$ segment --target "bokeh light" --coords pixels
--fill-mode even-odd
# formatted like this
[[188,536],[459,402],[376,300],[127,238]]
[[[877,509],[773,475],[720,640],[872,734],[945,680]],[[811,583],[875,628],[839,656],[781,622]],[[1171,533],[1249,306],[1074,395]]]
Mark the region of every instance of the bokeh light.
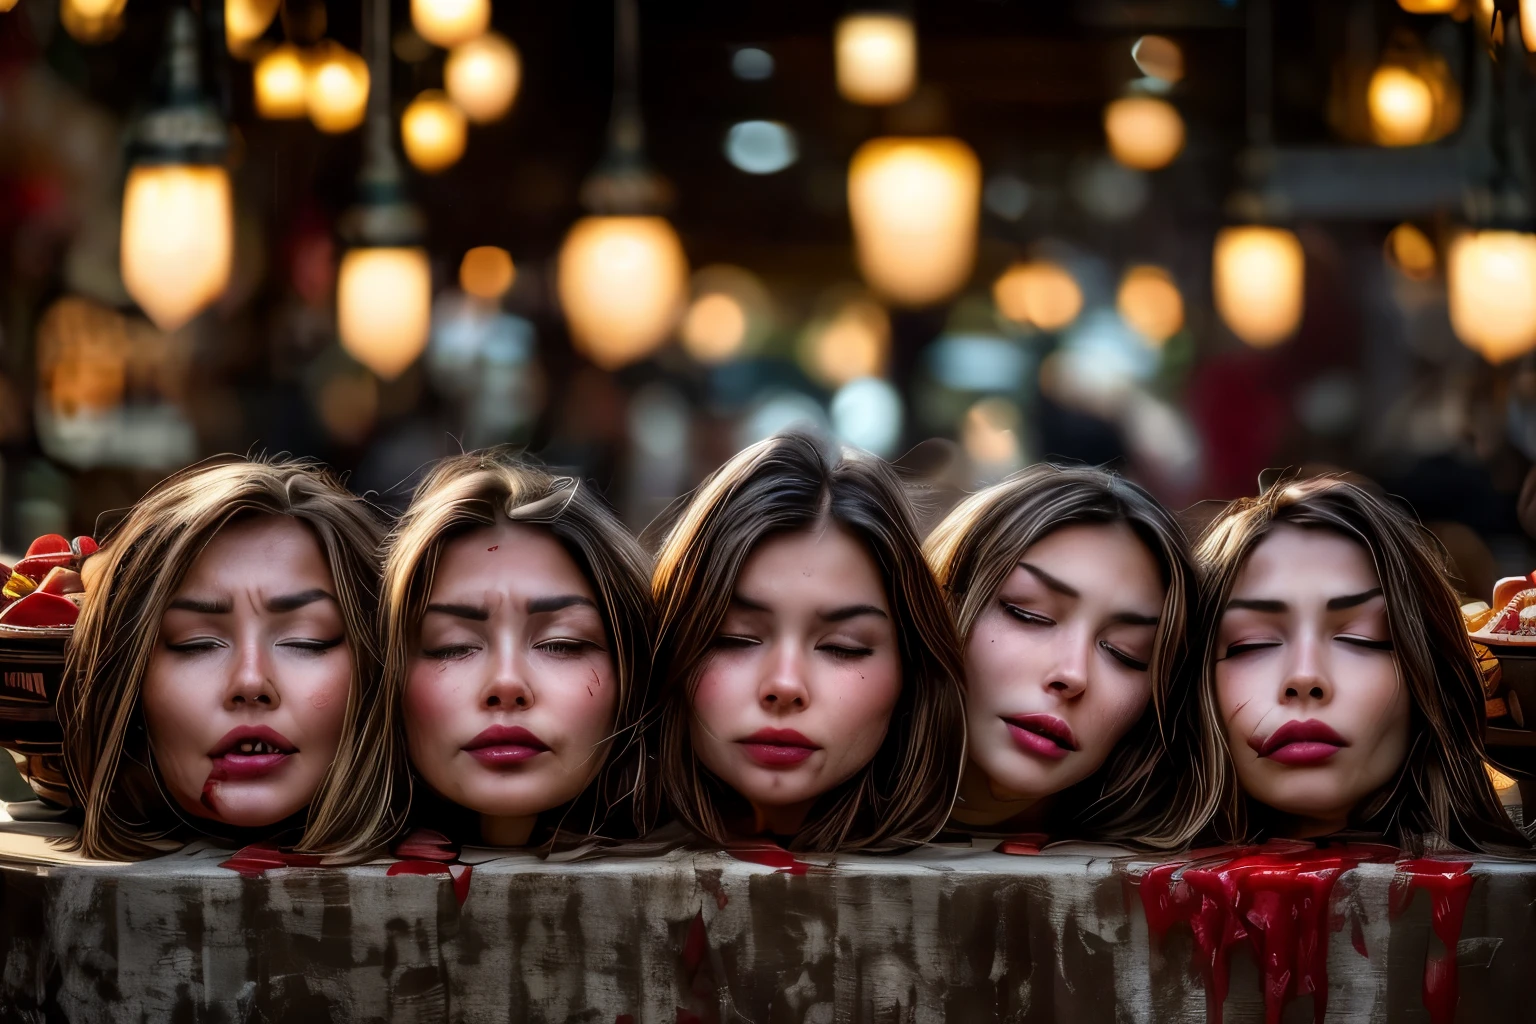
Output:
[[1029,324],[1045,331],[1059,331],[1076,319],[1083,306],[1082,290],[1073,276],[1065,267],[1047,259],[1013,264],[994,283],[993,296],[998,309],[1007,318],[1021,324]]
[[499,300],[513,285],[515,278],[515,267],[511,255],[504,249],[494,246],[478,246],[468,250],[462,258],[459,270],[460,289],[471,295],[489,301]]
[[1128,269],[1122,279],[1117,293],[1116,306],[1121,318],[1147,342],[1159,346],[1181,329],[1184,323],[1184,303],[1179,288],[1166,269],[1152,265],[1138,265]]

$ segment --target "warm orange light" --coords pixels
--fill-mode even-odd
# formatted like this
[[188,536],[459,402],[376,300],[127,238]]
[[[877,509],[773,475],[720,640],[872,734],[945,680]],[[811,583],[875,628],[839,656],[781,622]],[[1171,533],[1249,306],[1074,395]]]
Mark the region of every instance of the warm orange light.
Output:
[[987,398],[977,402],[968,410],[961,425],[962,443],[969,458],[980,467],[1004,471],[1015,467],[1020,463],[1022,454],[1020,441],[1021,417],[1017,406],[1009,400],[1001,398]]
[[1438,262],[1434,245],[1426,235],[1415,225],[1405,222],[1394,228],[1386,238],[1386,255],[1389,263],[1409,279],[1421,281],[1434,277]]
[[1173,84],[1184,78],[1184,61],[1181,49],[1172,39],[1158,35],[1149,35],[1139,38],[1132,48],[1132,56],[1138,67],[1145,74]]
[[464,115],[440,90],[425,90],[411,102],[402,115],[401,133],[404,150],[411,163],[425,173],[439,173],[456,163],[464,153],[467,137],[467,125]]
[[478,124],[493,122],[504,116],[514,103],[521,80],[521,61],[516,47],[504,37],[493,31],[455,47],[448,56],[444,68],[445,87],[449,96],[470,120]]
[[120,33],[124,25],[123,13],[127,0],[61,0],[59,8],[60,22],[70,36],[79,42],[87,44],[99,44],[110,40]]
[[224,19],[227,47],[232,54],[243,56],[252,43],[261,38],[274,18],[280,5],[280,0],[224,0]]
[[1112,156],[1123,165],[1140,170],[1156,170],[1169,164],[1182,149],[1185,139],[1185,126],[1176,108],[1165,100],[1147,96],[1132,96],[1115,100],[1106,106],[1104,114],[1104,128]]
[[423,352],[430,335],[431,277],[427,252],[419,247],[350,249],[343,257],[338,276],[337,309],[338,327],[343,349],[383,379],[394,379]]
[[1528,52],[1536,52],[1536,0],[1520,0],[1519,7],[1519,18],[1523,45]]
[[1378,143],[1385,146],[1402,146],[1417,145],[1429,140],[1435,121],[1435,98],[1429,83],[1409,69],[1399,66],[1387,65],[1376,69],[1370,81],[1367,97],[1373,134]]
[[685,347],[691,355],[703,362],[721,362],[738,352],[745,340],[748,327],[747,314],[740,301],[733,296],[722,292],[713,292],[701,295],[691,303],[683,320],[680,332]]
[[319,130],[329,133],[346,132],[360,125],[364,119],[369,88],[368,66],[362,57],[336,44],[329,44],[312,57],[306,82],[306,101],[310,119]]
[[558,262],[558,293],[576,347],[601,368],[613,370],[647,356],[665,341],[678,320],[687,292],[688,265],[680,240],[667,219],[658,216],[590,216],[575,222],[563,243]]
[[411,0],[412,23],[417,33],[429,42],[448,49],[482,35],[489,27],[491,12],[490,0]]
[[1536,348],[1536,235],[1512,231],[1482,231],[1465,233],[1452,241],[1447,256],[1448,297],[1451,325],[1459,338],[1493,364],[1507,361]]
[[848,197],[858,262],[866,281],[882,295],[899,304],[919,307],[945,299],[965,284],[974,266],[982,170],[973,149],[956,138],[877,138],[864,143],[855,153],[849,168]]
[[1496,791],[1501,792],[1508,790],[1517,786],[1517,780],[1501,772],[1491,764],[1486,764],[1485,768],[1490,781]]
[[1160,345],[1182,328],[1184,321],[1184,306],[1181,293],[1169,273],[1161,267],[1148,265],[1130,267],[1121,281],[1117,296],[1117,310],[1128,325],[1150,343]]
[[839,92],[848,101],[866,105],[888,105],[902,101],[913,91],[916,81],[917,48],[915,28],[910,18],[898,14],[880,13],[860,13],[846,16],[838,23],[835,36],[836,75]]
[[134,166],[129,172],[124,193],[120,248],[121,274],[127,291],[159,328],[169,331],[180,327],[221,295],[229,282],[233,249],[232,191],[226,169],[216,166],[168,164]]
[[1053,262],[1043,260],[1013,264],[998,278],[993,287],[994,301],[1004,316],[1019,323],[1031,324],[1045,331],[1054,331],[1065,327],[1075,320],[1083,306],[1083,295],[1080,287],[1068,270]]
[[1408,13],[1423,14],[1443,14],[1454,13],[1461,0],[1398,0],[1400,7]]
[[305,116],[307,108],[306,88],[307,78],[304,59],[296,47],[285,43],[269,51],[258,60],[253,71],[256,108],[259,116],[270,119],[291,119]]
[[1255,226],[1225,228],[1217,234],[1213,263],[1213,287],[1216,308],[1223,320],[1238,337],[1251,346],[1261,348],[1274,346],[1293,334],[1300,322],[1304,304],[1304,252],[1295,234],[1283,228]]
[[491,301],[499,300],[513,285],[516,274],[512,258],[506,250],[495,246],[481,246],[467,250],[461,262],[459,276],[461,289],[471,295]]

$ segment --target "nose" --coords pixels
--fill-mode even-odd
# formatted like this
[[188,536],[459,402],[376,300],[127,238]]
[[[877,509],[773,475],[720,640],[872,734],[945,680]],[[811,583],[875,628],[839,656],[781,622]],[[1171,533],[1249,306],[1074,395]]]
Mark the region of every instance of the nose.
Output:
[[505,639],[499,643],[481,699],[485,708],[514,709],[525,709],[533,706],[534,696],[525,660],[512,639]]
[[1281,702],[1289,704],[1308,703],[1326,703],[1331,699],[1333,686],[1323,658],[1322,645],[1312,638],[1304,638],[1292,646],[1295,653],[1282,682]]
[[1070,700],[1078,696],[1086,690],[1088,683],[1088,671],[1095,644],[1094,638],[1089,634],[1075,635],[1074,631],[1062,630],[1055,652],[1055,659],[1046,675],[1045,687],[1060,699]]
[[225,708],[231,710],[255,707],[276,708],[280,703],[280,697],[266,647],[258,637],[252,636],[237,640],[236,659],[226,693]]
[[781,644],[775,655],[767,660],[767,668],[759,687],[759,699],[761,707],[770,712],[800,711],[809,705],[810,697],[804,656],[796,644]]

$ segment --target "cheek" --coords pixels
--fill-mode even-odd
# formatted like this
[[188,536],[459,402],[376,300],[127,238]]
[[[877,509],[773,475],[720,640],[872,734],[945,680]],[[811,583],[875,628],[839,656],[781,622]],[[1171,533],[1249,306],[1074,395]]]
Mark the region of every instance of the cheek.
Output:
[[1098,700],[1091,719],[1096,732],[1098,745],[1109,749],[1119,742],[1147,710],[1151,700],[1151,680],[1146,674],[1131,676],[1116,673],[1117,678],[1104,680],[1098,691]]
[[1246,726],[1262,716],[1265,702],[1257,697],[1264,690],[1253,677],[1254,673],[1240,666],[1223,663],[1217,665],[1214,672],[1216,700],[1222,719],[1233,730],[1243,730],[1243,735],[1247,735]]
[[536,708],[540,706],[556,720],[574,741],[577,748],[588,750],[604,741],[612,730],[616,713],[618,690],[612,665],[608,660],[590,659],[579,665],[567,666],[566,670],[550,674],[546,681],[535,680]]
[[1031,645],[1019,642],[1019,638],[999,623],[996,616],[989,613],[978,621],[965,648],[966,683],[969,696],[975,702],[992,704],[1016,687],[1028,685],[1031,672]]
[[210,728],[211,712],[216,711],[219,703],[217,687],[210,685],[206,676],[199,682],[198,673],[185,671],[168,659],[157,654],[151,661],[143,683],[141,701],[145,724],[151,739],[159,751],[197,748]]
[[690,707],[694,718],[710,732],[726,731],[732,722],[741,717],[746,708],[755,703],[756,695],[750,676],[739,656],[732,658],[712,657],[704,664],[690,698]]
[[349,652],[343,647],[324,659],[324,663],[310,680],[295,712],[306,732],[318,737],[327,737],[334,743],[338,741],[344,726],[352,681],[353,663]]
[[463,666],[454,663],[414,659],[408,673],[402,701],[407,739],[412,752],[450,742],[451,725],[466,709],[470,684]]

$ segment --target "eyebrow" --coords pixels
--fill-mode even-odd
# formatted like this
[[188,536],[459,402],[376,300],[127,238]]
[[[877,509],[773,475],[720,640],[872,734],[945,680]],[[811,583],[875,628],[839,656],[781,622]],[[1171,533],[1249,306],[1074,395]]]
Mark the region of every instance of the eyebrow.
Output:
[[558,611],[571,606],[584,606],[596,608],[595,602],[587,597],[576,594],[568,594],[531,599],[527,604],[527,614],[531,615]]
[[[827,622],[841,622],[849,619],[867,615],[890,618],[885,611],[875,606],[867,604],[856,604],[837,608],[824,612],[817,612],[817,618]],[[731,603],[747,611],[768,613],[773,610],[767,605],[750,599],[738,594],[733,594]]]
[[1141,613],[1126,611],[1114,613],[1109,619],[1110,623],[1143,626],[1157,626],[1161,620],[1159,615],[1146,615]]
[[1228,601],[1225,610],[1242,609],[1272,614],[1284,613],[1288,609],[1288,605],[1283,601],[1270,599],[1247,599],[1235,598]]
[[487,621],[489,617],[489,612],[487,608],[461,604],[449,603],[432,603],[427,606],[426,611],[439,613],[475,621]]
[[268,611],[275,613],[283,613],[293,611],[318,601],[325,600],[335,601],[334,597],[322,588],[313,588],[309,590],[269,598],[265,604]]
[[1024,569],[1036,577],[1038,581],[1048,588],[1070,598],[1080,598],[1081,594],[1077,589],[1027,562],[1020,561],[1017,566]]
[[232,610],[232,603],[226,599],[218,599],[208,600],[191,597],[176,597],[169,603],[168,609],[186,611],[203,614],[226,614]]
[[1359,606],[1383,594],[1383,589],[1379,586],[1359,593],[1332,598],[1326,603],[1326,609],[1330,611],[1343,610]]

